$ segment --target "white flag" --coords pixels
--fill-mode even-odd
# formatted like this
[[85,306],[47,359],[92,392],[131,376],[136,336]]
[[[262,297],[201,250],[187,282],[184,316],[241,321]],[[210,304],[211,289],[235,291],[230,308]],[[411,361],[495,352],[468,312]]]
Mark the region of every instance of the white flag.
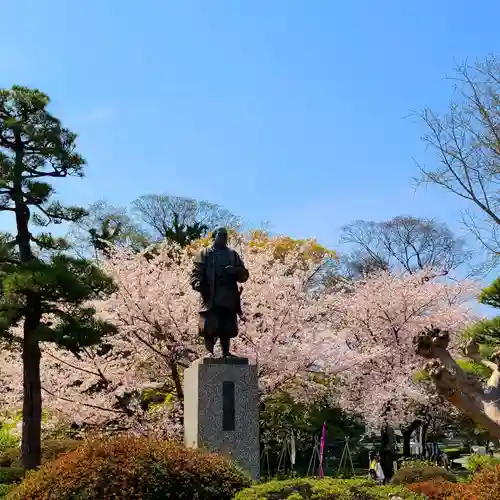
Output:
[[296,455],[296,446],[294,434],[293,429],[291,432],[291,442],[290,440],[291,451],[290,449],[291,463],[292,467],[296,466],[295,465]]

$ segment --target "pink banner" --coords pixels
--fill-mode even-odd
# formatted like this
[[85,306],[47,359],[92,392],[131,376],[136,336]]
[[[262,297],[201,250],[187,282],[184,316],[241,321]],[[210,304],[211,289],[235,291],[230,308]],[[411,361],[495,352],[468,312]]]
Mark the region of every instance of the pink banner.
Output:
[[322,429],[322,433],[321,437],[319,459],[319,469],[318,473],[319,477],[324,477],[324,470],[323,466],[324,456],[324,450],[326,442],[326,438],[327,434],[326,429],[326,422],[324,422]]

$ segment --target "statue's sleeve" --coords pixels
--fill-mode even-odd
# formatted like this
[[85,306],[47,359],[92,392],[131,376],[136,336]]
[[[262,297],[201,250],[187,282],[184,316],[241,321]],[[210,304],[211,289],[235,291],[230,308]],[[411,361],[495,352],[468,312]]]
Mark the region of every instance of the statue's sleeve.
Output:
[[235,250],[235,261],[236,275],[236,279],[239,283],[243,283],[247,281],[249,277],[249,273],[244,264],[241,258],[237,252]]
[[200,293],[205,272],[206,264],[205,265],[206,259],[205,257],[206,253],[203,249],[196,256],[193,262],[193,265],[190,277],[190,284],[192,288]]

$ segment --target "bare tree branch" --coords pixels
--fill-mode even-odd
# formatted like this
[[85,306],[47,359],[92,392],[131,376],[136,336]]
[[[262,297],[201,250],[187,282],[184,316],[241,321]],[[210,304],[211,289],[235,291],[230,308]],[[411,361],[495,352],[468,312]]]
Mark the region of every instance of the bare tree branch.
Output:
[[432,268],[440,270],[443,274],[447,274],[452,270],[470,262],[472,255],[470,251],[466,250],[464,241],[456,237],[447,226],[432,219],[420,218],[408,216],[398,216],[388,221],[378,222],[356,221],[342,228],[342,241],[350,245],[353,250],[350,257],[350,264],[354,271],[360,274],[368,274],[372,271],[384,270],[398,268],[411,274],[426,268]]
[[[500,224],[500,60],[498,55],[492,55],[483,61],[479,61],[472,65],[465,63],[456,66],[452,80],[455,84],[456,98],[451,102],[447,113],[442,115],[426,108],[418,115],[426,127],[427,131],[422,138],[430,150],[435,152],[439,163],[433,168],[418,165],[422,176],[416,179],[417,185],[426,184],[436,185],[471,203],[472,212],[467,215],[467,226],[491,254],[496,258],[500,253],[498,233]],[[472,219],[483,221],[471,224]]]

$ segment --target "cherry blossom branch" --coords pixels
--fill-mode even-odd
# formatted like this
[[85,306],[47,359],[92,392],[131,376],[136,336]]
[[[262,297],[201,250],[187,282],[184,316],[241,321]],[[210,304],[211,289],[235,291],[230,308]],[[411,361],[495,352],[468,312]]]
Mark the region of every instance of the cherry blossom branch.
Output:
[[101,375],[97,372],[93,372],[82,367],[75,365],[72,364],[66,361],[59,358],[48,351],[44,349],[43,353],[49,356],[58,362],[59,362],[73,369],[78,370],[91,375],[99,376]]
[[63,396],[58,395],[42,386],[42,390],[53,397],[73,404],[79,404],[83,406],[101,411],[109,412],[113,413],[122,414],[127,414],[127,412],[123,410],[118,410],[104,407],[83,402],[76,402],[70,399]]

